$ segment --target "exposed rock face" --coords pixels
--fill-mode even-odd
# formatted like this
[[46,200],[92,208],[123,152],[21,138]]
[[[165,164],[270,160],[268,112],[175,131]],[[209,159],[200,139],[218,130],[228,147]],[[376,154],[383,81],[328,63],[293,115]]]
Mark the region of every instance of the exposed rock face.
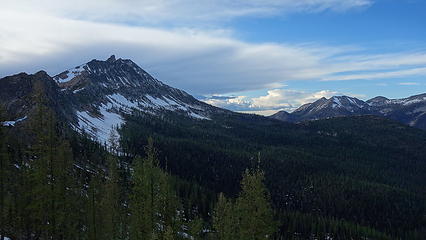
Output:
[[71,119],[72,112],[70,106],[70,102],[60,94],[60,89],[51,77],[45,71],[41,71],[31,75],[25,73],[21,73],[16,75],[10,76],[0,79],[0,103],[5,110],[7,122],[15,122],[17,123],[22,122],[34,114],[36,110],[36,101],[42,99],[45,104],[58,113],[60,117]]

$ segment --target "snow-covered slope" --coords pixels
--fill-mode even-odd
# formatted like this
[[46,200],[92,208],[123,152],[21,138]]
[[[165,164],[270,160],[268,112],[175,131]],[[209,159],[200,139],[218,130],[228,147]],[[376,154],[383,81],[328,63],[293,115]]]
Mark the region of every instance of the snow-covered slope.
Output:
[[130,60],[121,59],[117,59],[112,55],[108,60],[104,61],[94,60],[63,72],[53,77],[60,88],[62,93],[72,99],[76,117],[72,125],[76,130],[80,131],[84,130],[92,136],[102,142],[106,142],[111,132],[117,127],[122,126],[125,122],[125,116],[137,112],[142,112],[147,114],[160,115],[166,112],[173,112],[179,114],[198,120],[209,120],[211,113],[218,110],[218,109],[197,100],[190,95],[183,91],[169,86],[161,82],[154,78]]

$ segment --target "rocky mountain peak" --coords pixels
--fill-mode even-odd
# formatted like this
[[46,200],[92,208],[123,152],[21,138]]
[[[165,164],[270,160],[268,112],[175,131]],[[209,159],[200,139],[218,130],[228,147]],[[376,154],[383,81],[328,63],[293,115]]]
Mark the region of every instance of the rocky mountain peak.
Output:
[[79,130],[86,129],[85,131],[104,142],[107,139],[111,130],[116,126],[120,126],[125,123],[125,115],[131,114],[135,111],[150,114],[161,114],[165,111],[170,111],[193,118],[200,119],[208,119],[213,107],[199,101],[183,91],[169,86],[157,80],[131,60],[127,59],[117,58],[113,55],[106,60],[94,60],[63,72],[53,77],[63,93],[74,99],[76,115],[77,118],[73,125],[75,129]]
[[127,88],[128,89],[140,88],[149,89],[158,88],[164,84],[154,78],[132,61],[130,60],[118,59],[113,55],[105,61],[99,60],[94,60],[67,70],[53,77],[54,79],[62,89],[72,91],[75,93],[80,91],[92,89],[98,91],[107,91]]
[[62,72],[52,78],[44,70],[31,75],[23,73],[1,79],[0,84],[0,100],[6,108],[8,115],[5,123],[0,122],[4,125],[12,126],[31,118],[34,107],[34,94],[37,90],[47,97],[49,106],[66,122],[77,131],[84,131],[102,143],[107,141],[111,132],[125,124],[129,116],[139,116],[154,115],[160,117],[168,116],[185,117],[196,120],[209,120],[213,114],[229,112],[199,101],[184,91],[171,87],[157,80],[131,60],[118,58],[113,55],[106,60],[93,60]]
[[115,62],[116,60],[116,59],[115,55],[112,55],[105,61],[110,62]]

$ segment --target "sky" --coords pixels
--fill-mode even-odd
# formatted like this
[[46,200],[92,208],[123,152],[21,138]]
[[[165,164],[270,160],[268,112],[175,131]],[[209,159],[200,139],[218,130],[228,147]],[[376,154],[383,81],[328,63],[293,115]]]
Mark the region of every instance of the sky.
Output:
[[237,111],[269,115],[281,110],[292,111],[302,105],[324,97],[328,98],[334,95],[347,95],[365,100],[377,96],[392,98],[401,98],[426,92],[426,1],[421,0],[183,0],[22,0],[0,0],[0,77],[23,72],[33,73],[45,69],[51,76],[94,59],[106,59],[113,54],[121,58],[132,60],[162,82],[185,91],[210,104]]

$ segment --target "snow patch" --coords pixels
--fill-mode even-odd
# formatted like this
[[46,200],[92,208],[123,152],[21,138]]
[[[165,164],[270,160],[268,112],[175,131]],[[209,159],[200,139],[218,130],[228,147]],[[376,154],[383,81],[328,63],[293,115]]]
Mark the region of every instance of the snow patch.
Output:
[[27,116],[26,115],[25,117],[18,119],[14,121],[8,121],[2,122],[0,123],[4,126],[10,126],[8,127],[12,126],[11,127],[15,126],[15,124],[16,124],[27,119]]
[[166,108],[167,107],[171,104],[170,103],[160,98],[156,98],[149,95],[146,95],[146,96],[148,99],[153,105]]
[[[57,82],[58,83],[65,83],[70,81],[77,76],[81,75],[82,72],[86,70],[85,67],[88,69],[88,67],[85,63],[84,65],[77,66],[76,68],[68,70],[65,73],[61,74],[60,74],[54,78]],[[60,77],[64,75],[67,76],[64,78]]]
[[190,117],[198,119],[207,120],[211,120],[210,118],[203,116],[193,112],[190,112],[189,115]]
[[128,108],[125,110],[129,110],[133,108],[138,109],[139,109],[138,104],[137,102],[131,101],[127,99],[127,98],[120,94],[119,94],[115,93],[117,94],[108,95],[107,97],[111,102],[113,105],[116,104],[120,107]]
[[102,105],[99,110],[101,116],[97,117],[90,116],[88,112],[84,111],[77,111],[78,121],[78,128],[81,132],[83,129],[86,131],[93,137],[102,143],[107,143],[111,133],[111,131],[115,131],[115,128],[121,127],[124,123],[124,121],[120,115],[116,113],[112,112],[112,107],[107,105]]
[[188,115],[190,117],[198,119],[210,120],[210,118],[201,115],[192,111],[191,108],[195,109],[199,109],[199,107],[195,107],[191,105],[177,101],[177,100],[171,97],[156,98],[152,96],[146,94],[146,98],[154,105],[150,107],[157,107],[163,108],[167,110],[173,111],[178,110],[186,112]]
[[335,97],[333,97],[333,100],[335,104],[333,104],[333,108],[342,107],[343,107],[343,106],[339,98]]
[[425,101],[426,99],[426,97],[422,97],[424,98],[418,98],[409,100],[405,100],[403,103],[403,105],[409,105]]
[[81,88],[73,91],[74,94],[79,92],[85,89],[86,88]]
[[145,101],[141,100],[137,101],[131,100],[118,93],[105,96],[109,102],[101,104],[98,108],[98,114],[95,115],[86,111],[77,111],[78,126],[73,126],[80,132],[84,130],[92,137],[102,143],[108,144],[109,139],[112,131],[122,126],[125,122],[120,113],[131,113],[132,110],[138,110],[152,114],[156,114],[151,110],[159,108],[174,111],[178,110],[186,113],[188,117],[204,120],[210,120],[209,118],[198,113],[192,111],[191,106],[185,103],[182,103],[172,97],[168,97],[156,98],[150,95],[146,95]]
[[413,98],[397,99],[390,100],[389,103],[393,104],[404,105],[406,106],[409,105],[417,103],[426,101],[426,97],[416,97],[418,98]]

